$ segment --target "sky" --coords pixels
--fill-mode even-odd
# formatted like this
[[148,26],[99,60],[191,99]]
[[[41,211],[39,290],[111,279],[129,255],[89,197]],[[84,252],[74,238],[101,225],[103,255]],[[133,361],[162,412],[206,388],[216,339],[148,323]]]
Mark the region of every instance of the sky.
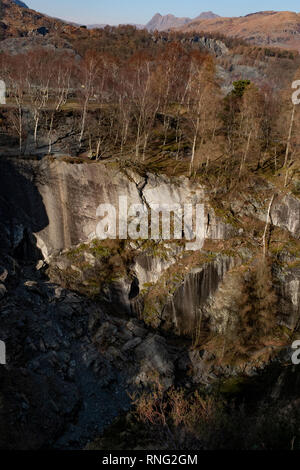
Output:
[[114,25],[122,23],[128,23],[145,24],[151,19],[154,14],[158,12],[164,15],[170,13],[174,14],[175,16],[194,17],[198,16],[201,12],[209,10],[221,16],[241,16],[250,13],[266,10],[273,10],[282,11],[287,10],[300,12],[299,0],[287,0],[284,2],[281,0],[253,0],[246,3],[239,0],[212,0],[208,2],[199,0],[109,0],[23,0],[30,8],[52,16],[83,24],[90,24],[101,23]]

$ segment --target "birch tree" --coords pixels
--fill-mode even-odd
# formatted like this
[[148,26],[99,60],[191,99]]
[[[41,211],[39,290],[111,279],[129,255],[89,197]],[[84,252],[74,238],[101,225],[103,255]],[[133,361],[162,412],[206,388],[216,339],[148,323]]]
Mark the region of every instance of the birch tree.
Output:
[[53,131],[55,116],[67,102],[70,93],[73,75],[75,68],[74,61],[72,56],[62,56],[62,54],[58,54],[55,58],[53,65],[54,72],[52,76],[52,100],[50,110],[49,122],[48,131],[48,151],[49,155],[52,151],[53,139]]
[[100,57],[96,52],[92,50],[88,50],[85,55],[79,66],[79,78],[80,82],[79,87],[81,107],[82,109],[81,121],[79,139],[79,147],[82,147],[82,142],[84,135],[87,115],[89,103],[91,98],[94,94],[95,86],[95,82],[97,78],[99,73],[100,61]]

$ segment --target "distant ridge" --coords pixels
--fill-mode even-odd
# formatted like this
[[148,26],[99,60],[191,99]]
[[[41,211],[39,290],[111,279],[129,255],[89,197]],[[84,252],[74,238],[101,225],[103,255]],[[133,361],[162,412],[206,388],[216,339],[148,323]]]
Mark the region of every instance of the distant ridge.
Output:
[[[86,26],[88,27],[86,28],[91,29],[101,29],[107,27],[105,26],[110,26],[112,25],[104,24],[91,24]],[[129,26],[133,26],[137,28],[138,29],[144,29],[145,27],[144,25],[131,23],[127,23]],[[126,23],[123,24],[121,24],[118,26],[126,25]]]
[[[188,17],[177,17],[171,14],[165,15],[164,16],[157,12],[153,17],[145,26],[146,30],[152,31],[156,30],[161,31],[167,30],[172,28],[181,27],[188,24],[194,20]],[[195,18],[195,20],[200,19],[213,19],[219,16],[214,13],[210,11],[208,12],[204,12]]]

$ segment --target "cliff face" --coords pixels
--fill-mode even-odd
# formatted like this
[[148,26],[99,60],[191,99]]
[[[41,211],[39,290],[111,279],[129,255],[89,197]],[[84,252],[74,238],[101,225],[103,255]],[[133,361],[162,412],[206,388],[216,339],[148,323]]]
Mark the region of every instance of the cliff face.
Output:
[[[96,229],[99,218],[95,215],[99,204],[111,204],[117,208],[119,204],[119,196],[128,196],[128,207],[134,204],[142,204],[146,210],[153,204],[190,204],[194,206],[199,203],[205,203],[205,224],[206,238],[214,240],[226,240],[235,232],[234,228],[217,217],[208,201],[208,195],[202,186],[191,184],[187,178],[183,177],[171,182],[167,177],[148,174],[144,177],[130,171],[120,171],[118,167],[93,164],[71,164],[60,161],[52,161],[45,159],[42,163],[32,162],[26,165],[15,163],[22,176],[18,184],[18,192],[14,197],[15,203],[23,197],[22,204],[26,206],[19,215],[14,215],[20,220],[13,219],[10,225],[12,232],[8,235],[7,243],[11,242],[15,250],[24,244],[23,240],[26,233],[34,233],[37,247],[44,259],[48,261],[54,257],[61,266],[60,252],[80,244],[89,242],[96,237]],[[183,246],[161,258],[142,252],[135,258],[133,270],[137,277],[140,291],[146,283],[155,283],[169,267],[177,262],[177,255],[182,253]],[[216,263],[211,267],[203,268],[210,280],[205,284],[206,293],[200,302],[201,294],[193,291],[192,298],[188,295],[184,308],[180,305],[173,324],[179,333],[183,329],[177,325],[195,321],[198,303],[204,301],[215,290],[222,275],[214,276],[213,271],[218,268]],[[126,281],[117,290],[115,303],[123,305],[124,310],[128,311],[128,293],[131,287]],[[10,165],[4,178],[13,188],[13,182],[8,178]],[[196,304],[190,312],[189,302]],[[28,184],[29,173],[34,175]],[[30,183],[32,188],[32,197],[29,189]],[[200,295],[199,300],[195,298]]]
[[[42,162],[13,160],[1,162],[2,168],[1,183],[3,194],[14,205],[13,218],[23,218],[37,238],[37,244],[46,259],[53,253],[90,240],[94,238],[98,219],[96,212],[99,205],[109,203],[118,209],[120,196],[127,196],[128,206],[141,203],[146,210],[150,204],[193,204],[205,204],[206,239],[225,240],[231,237],[236,231],[231,223],[225,223],[223,217],[217,217],[210,203],[210,192],[198,183],[191,183],[189,179],[183,176],[172,180],[162,175],[147,174],[143,177],[129,169],[122,169],[116,164],[95,164],[91,163],[75,164],[45,158]],[[274,226],[280,227],[299,239],[300,235],[300,200],[292,195],[284,195],[277,191],[271,210],[271,221]],[[232,207],[241,214],[251,215],[265,223],[266,217],[266,208],[260,202],[257,206],[253,203],[246,205],[232,200]],[[18,236],[14,232],[13,238]]]
[[273,224],[286,230],[292,234],[295,238],[300,239],[300,204],[299,199],[289,195],[282,195],[280,198],[280,196],[276,199],[271,211],[271,216]]
[[[43,215],[40,216],[40,225],[44,225],[40,230],[33,230],[37,239],[37,244],[45,259],[56,252],[70,248],[75,245],[87,242],[95,237],[96,228],[99,218],[95,215],[99,204],[112,204],[115,208],[119,208],[119,196],[126,196],[128,201],[128,207],[134,204],[142,204],[146,210],[150,204],[190,204],[194,206],[201,203],[205,203],[205,217],[210,219],[207,229],[207,238],[222,239],[228,238],[232,229],[231,225],[227,225],[220,219],[216,218],[213,210],[208,201],[208,195],[200,185],[192,185],[187,178],[182,177],[172,182],[163,176],[156,176],[149,174],[143,177],[128,170],[121,171],[117,165],[77,164],[72,164],[61,161],[53,161],[46,159],[42,163],[34,162],[27,166],[27,170],[31,167],[36,184],[35,189],[43,203],[44,216],[46,215],[47,221],[42,222]],[[27,207],[30,218],[32,213],[31,206],[35,204],[30,202]],[[27,180],[25,174],[23,184],[26,185]],[[20,170],[26,174],[24,165]]]
[[[80,244],[87,244],[96,238],[96,229],[99,218],[96,214],[99,204],[111,204],[118,209],[120,196],[127,196],[129,206],[140,203],[147,211],[151,204],[198,204],[204,204],[205,232],[206,243],[227,243],[227,252],[217,250],[210,259],[204,258],[184,260],[184,270],[173,283],[171,290],[161,288],[162,298],[141,306],[139,295],[147,287],[151,299],[153,287],[162,281],[164,275],[170,278],[178,276],[168,271],[178,263],[185,251],[184,246],[172,243],[169,248],[163,247],[158,255],[147,249],[136,249],[131,266],[138,288],[128,303],[128,297],[132,280],[121,281],[115,293],[115,301],[127,311],[131,309],[138,315],[145,307],[148,312],[155,308],[158,323],[179,332],[190,331],[194,328],[201,308],[217,289],[226,272],[235,265],[242,263],[252,255],[244,247],[247,234],[246,226],[237,226],[216,213],[210,202],[210,192],[199,184],[182,177],[171,180],[163,175],[146,174],[142,176],[127,168],[122,170],[117,163],[107,165],[94,163],[72,164],[57,160],[45,159],[41,161],[21,162],[16,160],[2,163],[2,189],[6,204],[2,204],[2,221],[6,216],[6,223],[2,224],[2,246],[29,255],[33,250],[31,241],[35,238],[38,251],[43,259],[68,269],[73,265],[66,256],[64,263],[60,254]],[[299,282],[297,270],[286,263],[284,269],[277,271],[278,289],[285,313],[284,320],[290,326],[296,324],[299,307]],[[300,233],[300,201],[293,196],[277,194],[271,210],[272,224],[299,239]],[[267,204],[253,202],[247,205],[237,201],[231,201],[235,212],[261,222],[263,228],[266,218]],[[77,266],[78,273],[82,268]]]
[[[0,374],[6,385],[0,395],[10,413],[4,420],[12,431],[21,414],[24,429],[12,447],[37,448],[47,445],[60,448],[82,448],[95,434],[99,434],[112,419],[129,406],[127,395],[139,386],[151,383],[154,369],[165,389],[172,385],[211,384],[218,377],[231,377],[240,373],[252,375],[268,366],[268,357],[245,367],[219,365],[215,351],[206,346],[206,341],[219,339],[210,326],[223,318],[222,308],[215,317],[211,306],[227,277],[233,270],[241,274],[251,265],[253,256],[258,256],[252,244],[262,243],[250,222],[263,231],[270,195],[275,188],[269,188],[264,200],[231,201],[231,208],[245,223],[238,223],[213,205],[210,191],[204,186],[183,177],[171,179],[162,175],[147,174],[141,175],[116,163],[73,163],[45,158],[41,161],[6,159],[0,160],[0,279],[1,339],[7,343],[8,365]],[[96,210],[100,203],[118,204],[119,195],[128,196],[128,204],[142,204],[146,209],[152,203],[203,203],[205,207],[206,239],[202,250],[186,251],[184,244],[176,242],[133,241],[105,245],[93,243],[97,222]],[[288,249],[278,252],[272,271],[273,281],[278,298],[278,325],[292,330],[298,325],[300,309],[299,256],[298,248],[300,203],[298,198],[278,192],[271,211],[272,228],[288,239]],[[188,338],[189,345],[173,341],[169,333]],[[10,384],[14,376],[23,392],[20,396]],[[268,348],[274,353],[278,348],[277,343]],[[202,348],[191,348],[191,337],[194,343]],[[47,421],[47,431],[39,424]]]

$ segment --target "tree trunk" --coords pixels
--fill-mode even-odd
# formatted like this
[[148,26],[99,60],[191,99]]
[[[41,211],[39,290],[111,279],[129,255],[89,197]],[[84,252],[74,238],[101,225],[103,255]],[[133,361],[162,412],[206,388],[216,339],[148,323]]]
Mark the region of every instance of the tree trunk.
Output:
[[86,116],[87,112],[88,99],[86,99],[84,104],[82,117],[81,130],[79,140],[79,148],[81,148],[83,137],[85,129]]
[[267,236],[269,223],[271,210],[272,206],[275,196],[275,194],[273,194],[268,209],[267,215],[265,228],[263,238],[263,256],[266,257],[267,251]]
[[100,149],[101,143],[101,139],[98,139],[96,151],[96,160],[99,160]]
[[140,133],[141,119],[141,115],[140,115],[137,128],[137,132],[136,145],[136,150],[135,154],[137,160],[139,156],[140,137]]
[[290,147],[293,126],[295,113],[295,109],[296,105],[293,106],[293,107],[290,124],[288,137],[287,142],[285,157],[284,166],[286,169],[285,181],[284,186],[286,187],[288,183],[288,170],[289,172],[288,165],[288,158]]
[[246,161],[249,150],[251,139],[252,133],[252,129],[249,133],[247,141],[246,150],[245,150],[243,158],[242,158],[240,167],[239,176],[240,177],[242,173],[244,165]]
[[34,141],[36,147],[37,145],[37,135],[39,120],[39,114],[38,112],[35,116],[35,120],[34,137]]
[[51,116],[49,129],[48,136],[49,147],[48,148],[48,154],[50,154],[52,150],[52,134],[54,118],[54,112],[52,112]]
[[148,133],[146,133],[144,139],[143,154],[143,161],[145,161],[145,157],[146,151],[148,140]]
[[195,133],[193,141],[192,153],[190,165],[189,175],[192,176],[193,167],[194,163],[195,154],[197,138],[197,134]]
[[295,106],[294,104],[292,111],[290,124],[289,131],[286,148],[285,156],[284,167],[288,166],[287,165],[289,152],[291,139],[293,126],[294,120],[295,110]]

